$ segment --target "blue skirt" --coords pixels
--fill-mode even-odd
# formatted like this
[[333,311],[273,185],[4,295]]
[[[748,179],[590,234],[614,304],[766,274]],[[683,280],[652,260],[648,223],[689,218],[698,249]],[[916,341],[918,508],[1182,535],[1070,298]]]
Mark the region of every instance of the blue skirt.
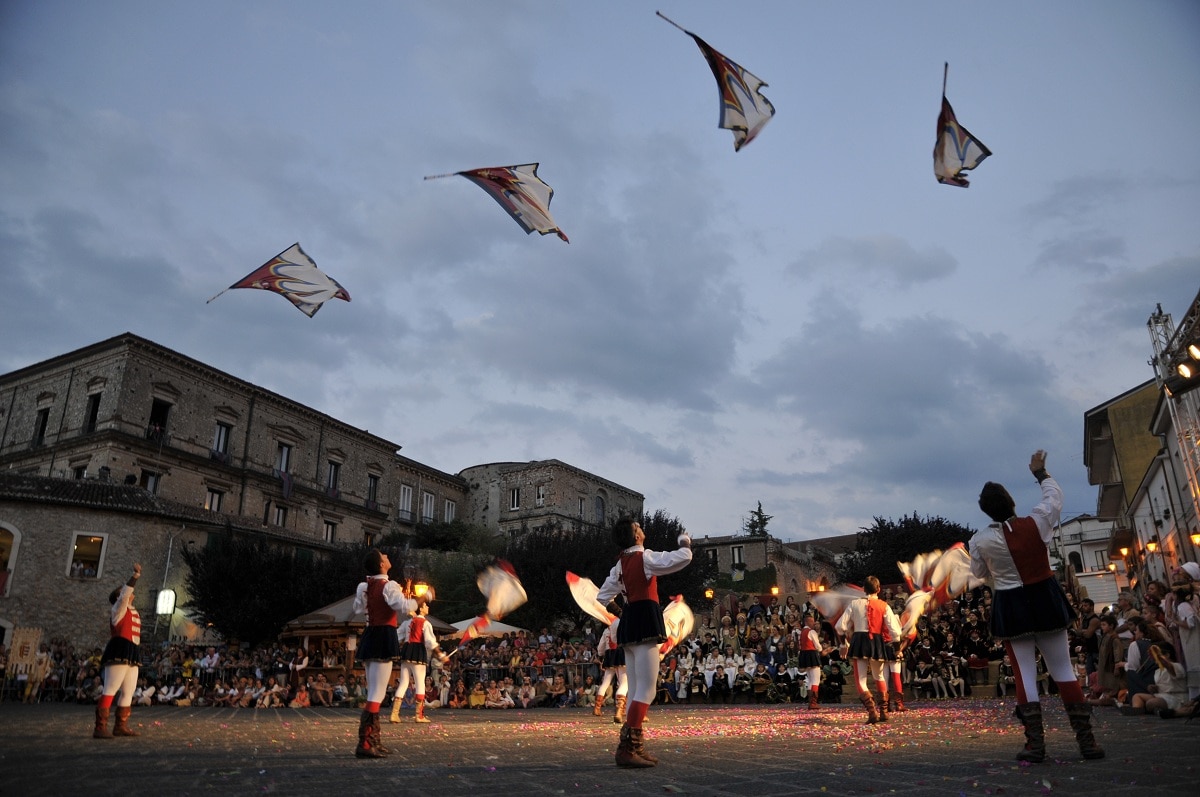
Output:
[[415,664],[428,665],[429,661],[428,652],[423,642],[406,642],[401,645],[400,660]]
[[627,605],[623,612],[618,630],[618,644],[624,646],[651,643],[658,644],[667,640],[667,635],[661,606],[655,601],[647,599],[633,602]]
[[140,646],[136,645],[130,640],[120,637],[111,637],[104,650],[101,661],[101,668],[110,664],[124,664],[138,666],[140,662]]
[[865,659],[886,660],[887,650],[891,646],[883,640],[882,635],[876,635],[872,637],[869,633],[865,632],[854,632],[851,637],[848,658],[853,659]]
[[356,656],[359,661],[391,661],[400,657],[400,646],[397,636],[396,627],[388,625],[367,626],[360,639]]
[[990,626],[993,638],[1007,640],[1031,636],[1035,634],[1062,631],[1069,627],[1077,614],[1070,605],[1061,584],[1053,576],[1040,582],[994,592]]

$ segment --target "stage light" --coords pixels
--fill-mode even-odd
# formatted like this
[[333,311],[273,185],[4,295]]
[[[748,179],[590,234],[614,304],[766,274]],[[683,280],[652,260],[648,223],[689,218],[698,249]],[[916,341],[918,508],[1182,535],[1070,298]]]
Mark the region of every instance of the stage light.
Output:
[[158,594],[156,602],[156,613],[160,615],[173,615],[176,604],[176,594],[174,590],[170,589],[163,589]]
[[1200,387],[1200,374],[1190,378],[1186,378],[1174,374],[1166,376],[1163,380],[1163,388],[1169,398],[1177,398],[1190,391]]
[[1186,379],[1190,379],[1200,373],[1195,362],[1191,361],[1185,361],[1177,364],[1177,373]]
[[1187,350],[1189,355],[1195,360],[1200,361],[1200,344],[1192,343],[1187,346]]

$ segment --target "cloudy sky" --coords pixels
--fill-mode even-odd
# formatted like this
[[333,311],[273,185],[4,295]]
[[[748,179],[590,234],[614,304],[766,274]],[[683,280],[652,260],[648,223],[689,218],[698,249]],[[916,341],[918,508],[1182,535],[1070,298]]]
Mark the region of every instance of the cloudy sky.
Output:
[[[401,444],[406,455],[451,473],[483,462],[558,458],[644,493],[647,507],[676,514],[694,535],[735,533],[760,500],[774,534],[792,540],[855,532],[877,516],[936,515],[977,528],[985,520],[973,502],[985,479],[1007,481],[1022,508],[1037,497],[1025,465],[1039,446],[1066,490],[1067,517],[1096,510],[1083,463],[1083,412],[1153,377],[1147,320],[1158,302],[1178,320],[1200,288],[1200,5],[1192,0],[980,3],[619,1],[233,2],[2,0],[0,13],[0,373],[131,331]],[[757,139],[735,154],[731,132],[719,129],[716,83],[693,41],[654,15],[657,8],[763,79],[777,114]],[[463,178],[423,181],[425,175],[536,161],[555,194],[551,211],[572,242],[525,233],[482,191]],[[296,241],[353,296],[307,318],[280,296],[245,289],[205,301]],[[993,150],[965,190],[936,184],[931,165],[944,62],[950,62],[948,94],[960,121]]]

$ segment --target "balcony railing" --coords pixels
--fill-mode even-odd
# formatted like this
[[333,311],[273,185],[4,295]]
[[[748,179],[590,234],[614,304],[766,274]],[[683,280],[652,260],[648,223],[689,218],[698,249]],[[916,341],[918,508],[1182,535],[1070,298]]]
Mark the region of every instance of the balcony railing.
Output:
[[231,456],[228,452],[224,452],[214,449],[210,449],[210,459],[221,463],[227,465],[231,464]]

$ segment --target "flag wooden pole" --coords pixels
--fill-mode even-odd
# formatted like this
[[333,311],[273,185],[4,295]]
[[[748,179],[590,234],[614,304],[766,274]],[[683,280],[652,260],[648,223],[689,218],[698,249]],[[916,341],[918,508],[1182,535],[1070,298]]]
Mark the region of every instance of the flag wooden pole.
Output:
[[943,86],[943,90],[942,94],[943,98],[945,97],[947,84],[948,74],[948,62],[944,62]]
[[210,303],[228,290],[230,288],[226,288],[206,301],[206,304]]
[[689,35],[693,35],[691,33],[677,23],[661,13],[661,12],[656,10],[655,14],[680,30]]
[[428,180],[459,176],[459,173],[447,173],[445,174],[441,174],[426,176],[422,179]]

